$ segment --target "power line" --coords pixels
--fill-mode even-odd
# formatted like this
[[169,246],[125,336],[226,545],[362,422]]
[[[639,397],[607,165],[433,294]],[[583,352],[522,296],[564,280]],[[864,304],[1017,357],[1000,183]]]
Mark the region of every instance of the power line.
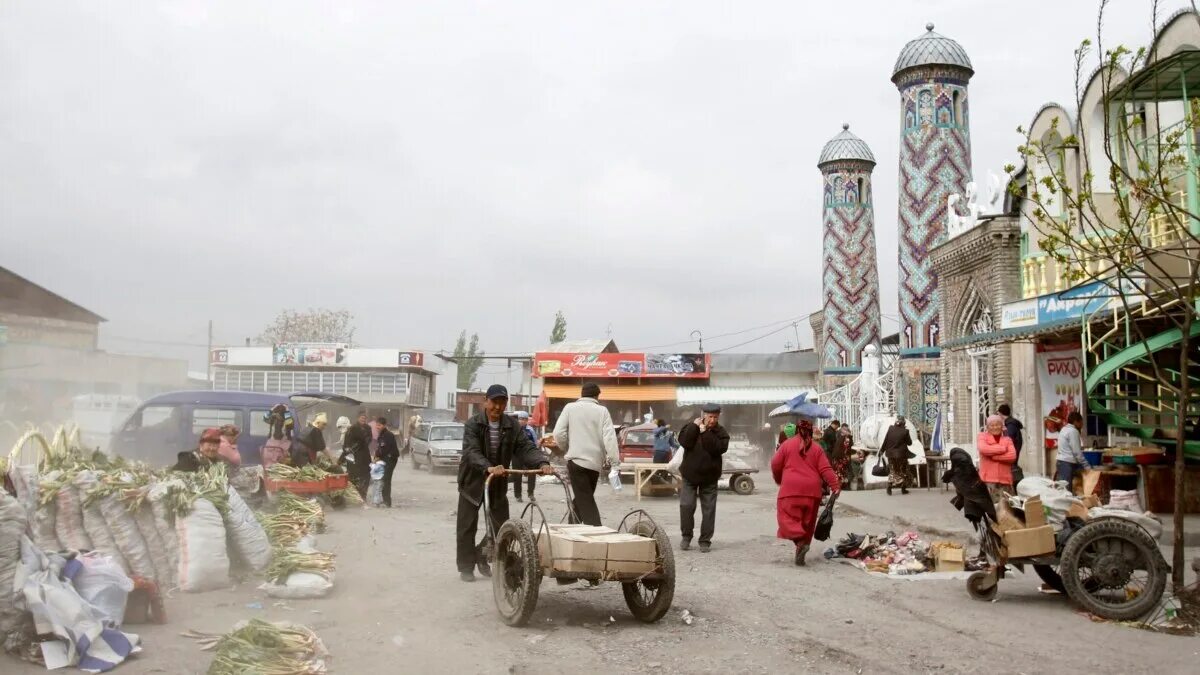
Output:
[[752,343],[771,336],[783,331],[790,327],[790,324],[787,324],[761,336],[754,338],[738,344],[713,351],[712,353],[718,353],[726,351]]
[[[737,331],[707,337],[706,339],[712,340],[739,335],[758,330],[775,326],[781,323],[785,323],[784,328],[789,327],[792,323],[801,320],[808,315],[802,315],[772,322]],[[641,351],[684,344],[689,344],[693,341],[690,339],[677,342],[643,347],[634,348],[630,351]]]

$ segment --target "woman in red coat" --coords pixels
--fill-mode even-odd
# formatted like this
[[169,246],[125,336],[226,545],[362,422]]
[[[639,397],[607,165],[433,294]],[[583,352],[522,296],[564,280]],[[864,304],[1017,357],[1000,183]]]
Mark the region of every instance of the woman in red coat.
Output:
[[840,493],[841,483],[821,448],[813,439],[813,425],[807,421],[800,421],[797,426],[797,434],[783,443],[773,457],[770,467],[775,481],[780,487],[777,498],[778,537],[795,542],[795,565],[805,566],[805,557],[810,547],[819,513],[823,485],[828,485],[833,495]]
[[977,447],[979,454],[979,474],[994,499],[998,499],[1002,492],[1012,492],[1012,467],[1017,458],[1016,450],[1011,438],[1003,435],[1003,418],[999,415],[992,415],[987,419],[986,430],[980,432],[977,438]]

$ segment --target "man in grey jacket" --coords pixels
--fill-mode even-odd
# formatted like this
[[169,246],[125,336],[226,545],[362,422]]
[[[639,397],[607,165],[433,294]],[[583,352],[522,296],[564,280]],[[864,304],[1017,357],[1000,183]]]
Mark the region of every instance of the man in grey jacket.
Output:
[[601,472],[611,465],[619,464],[619,451],[610,413],[599,401],[600,387],[592,382],[582,386],[581,398],[565,406],[556,423],[552,438],[545,438],[543,444],[565,453],[568,476],[574,495],[573,502],[575,513],[585,525],[602,525],[594,494]]

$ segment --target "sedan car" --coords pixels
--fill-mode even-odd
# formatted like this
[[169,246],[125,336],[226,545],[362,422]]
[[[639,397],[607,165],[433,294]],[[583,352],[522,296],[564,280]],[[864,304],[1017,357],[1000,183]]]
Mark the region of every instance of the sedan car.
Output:
[[458,466],[460,462],[464,432],[464,425],[460,423],[435,423],[425,422],[418,425],[413,434],[410,457],[413,467],[427,466],[432,470],[440,468],[453,468]]
[[621,464],[636,463],[649,463],[653,461],[654,432],[657,427],[652,423],[623,427],[618,434],[618,443]]

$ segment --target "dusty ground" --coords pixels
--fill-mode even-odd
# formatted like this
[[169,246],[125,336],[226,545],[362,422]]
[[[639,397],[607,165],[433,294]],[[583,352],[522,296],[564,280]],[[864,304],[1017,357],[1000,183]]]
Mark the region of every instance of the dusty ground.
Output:
[[[757,494],[742,497],[723,491],[719,497],[717,535],[712,554],[676,551],[678,577],[674,608],[660,624],[644,626],[631,618],[615,583],[593,588],[542,583],[540,602],[529,627],[514,630],[496,617],[490,583],[460,583],[453,564],[454,476],[413,471],[403,464],[396,476],[397,509],[332,512],[320,547],[339,553],[336,592],[329,598],[276,605],[249,582],[228,591],[176,596],[169,601],[170,625],[140,627],[145,653],[114,671],[128,675],[147,673],[204,673],[211,658],[178,633],[188,628],[221,633],[241,619],[253,616],[306,623],[316,630],[334,655],[333,670],[340,673],[435,672],[478,673],[646,672],[930,672],[1030,673],[1045,672],[1195,672],[1200,641],[1093,622],[1075,613],[1061,597],[1038,594],[1036,578],[1017,575],[1003,583],[997,603],[971,601],[961,581],[894,581],[871,577],[851,567],[811,557],[807,569],[791,565],[791,544],[774,539],[774,489],[760,478]],[[597,492],[606,523],[613,524],[636,503],[629,485],[619,495],[602,485]],[[881,532],[895,527],[884,520],[862,515],[839,517],[834,532]],[[675,532],[679,518],[675,500],[643,500],[640,505]],[[560,486],[540,486],[538,494],[556,521],[563,514]],[[44,671],[0,657],[0,671],[25,674]],[[678,616],[686,608],[698,619],[686,626]],[[247,608],[260,601],[265,609]]]

